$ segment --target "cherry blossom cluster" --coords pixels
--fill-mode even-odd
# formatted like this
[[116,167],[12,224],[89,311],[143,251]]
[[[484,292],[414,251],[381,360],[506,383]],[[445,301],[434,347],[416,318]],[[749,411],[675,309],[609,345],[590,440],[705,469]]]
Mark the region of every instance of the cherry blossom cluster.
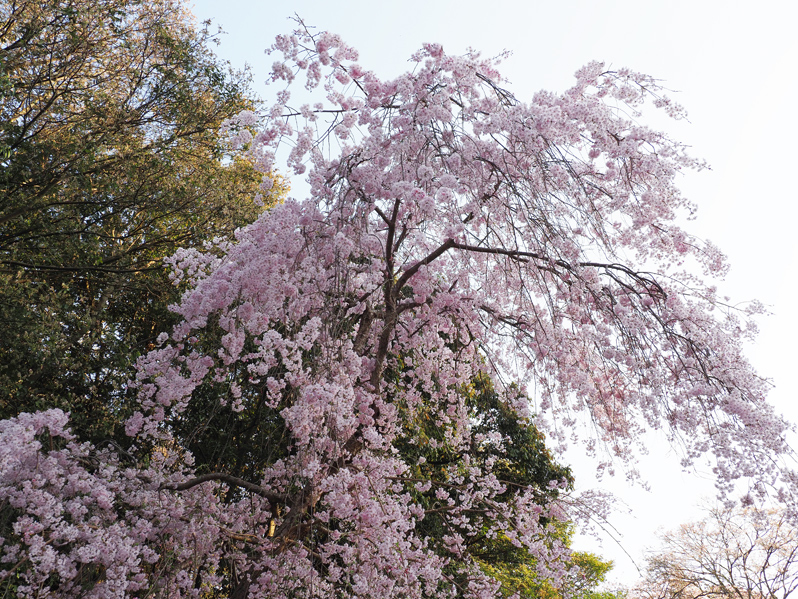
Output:
[[[6,517],[14,518],[10,536],[1,539],[0,578],[5,582],[17,580],[14,590],[17,597],[78,597],[121,598],[145,594],[149,590],[163,590],[167,596],[198,595],[193,585],[201,563],[205,571],[204,584],[213,583],[207,569],[218,562],[219,527],[223,524],[216,508],[218,501],[209,488],[199,488],[176,496],[164,497],[161,489],[172,481],[163,475],[173,468],[166,452],[154,454],[151,468],[138,468],[123,464],[117,451],[97,449],[75,441],[67,428],[68,415],[56,409],[0,421],[0,497]],[[176,480],[186,478],[181,471]]]

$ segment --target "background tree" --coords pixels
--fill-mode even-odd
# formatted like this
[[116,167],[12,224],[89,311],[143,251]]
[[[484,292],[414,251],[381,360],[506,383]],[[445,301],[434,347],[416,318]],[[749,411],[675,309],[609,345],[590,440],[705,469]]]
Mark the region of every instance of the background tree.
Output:
[[230,72],[208,49],[213,37],[206,28],[198,29],[179,1],[170,0],[27,1],[3,0],[0,4],[0,297],[0,413],[4,416],[56,406],[72,412],[74,428],[94,441],[111,435],[129,396],[125,385],[137,357],[150,348],[156,335],[174,320],[165,308],[178,297],[161,262],[179,247],[192,247],[252,221],[262,210],[258,192],[260,177],[241,151],[232,150],[219,130],[226,119],[255,106],[246,74]]
[[[599,591],[598,587],[604,582],[613,564],[590,552],[572,551],[564,566],[564,576],[557,586],[538,572],[535,566],[535,559],[526,552],[516,549],[513,556],[508,559],[480,559],[480,566],[500,583],[500,589],[502,597],[510,597],[517,593],[521,598],[558,599],[569,597],[584,599],[619,599],[620,595],[613,591]],[[573,523],[558,523],[553,536],[570,548],[574,527]]]
[[[260,170],[269,171],[287,142],[287,163],[297,175],[308,171],[310,198],[278,204],[235,235],[208,248],[178,250],[172,258],[176,281],[190,287],[174,309],[180,320],[137,365],[138,408],[125,423],[132,444],[127,450],[74,442],[64,413],[53,409],[0,422],[0,497],[6,501],[5,577],[18,576],[17,594],[197,596],[219,594],[241,597],[495,597],[516,563],[534,564],[536,578],[561,589],[575,570],[561,523],[568,522],[568,473],[547,455],[538,426],[556,436],[571,432],[578,413],[585,414],[597,437],[590,440],[629,462],[641,429],[660,426],[686,443],[687,459],[712,459],[721,493],[742,477],[757,475],[761,484],[782,485],[778,457],[786,453],[785,424],[764,401],[766,387],[741,354],[749,317],[717,300],[713,286],[686,271],[686,262],[710,276],[725,272],[719,251],[686,233],[674,221],[692,209],[673,184],[680,169],[700,167],[678,144],[629,118],[646,101],[680,115],[651,77],[594,63],[577,72],[576,86],[562,94],[540,93],[525,105],[501,87],[496,65],[473,54],[454,58],[433,44],[416,53],[413,72],[385,81],[358,65],[356,52],[331,33],[314,34],[301,25],[294,35],[277,38],[273,80],[287,82],[257,136],[239,135]],[[214,412],[242,423],[197,461],[210,438],[203,429]],[[316,103],[291,108],[289,91],[300,75]],[[264,428],[255,451],[235,449],[254,435],[247,422]],[[245,128],[254,116],[246,112],[236,123]],[[530,395],[508,381],[528,381]]]
[[649,599],[696,599],[702,597],[717,599],[786,599],[798,589],[798,530],[793,519],[783,510],[750,508],[736,509],[714,508],[704,520],[684,525],[662,536],[662,548],[647,559],[646,578],[635,590],[634,596]]

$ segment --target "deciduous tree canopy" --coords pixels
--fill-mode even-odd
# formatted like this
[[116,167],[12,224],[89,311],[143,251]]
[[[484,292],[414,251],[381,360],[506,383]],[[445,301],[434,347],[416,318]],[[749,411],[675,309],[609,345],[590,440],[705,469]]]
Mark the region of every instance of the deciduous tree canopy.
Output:
[[662,547],[648,558],[646,578],[633,592],[636,597],[662,599],[786,599],[798,589],[798,529],[790,515],[783,510],[741,509],[714,509],[701,521],[683,525],[679,529],[663,534]]
[[239,150],[233,152],[219,132],[224,120],[254,106],[246,75],[229,72],[207,48],[213,36],[199,28],[176,0],[0,1],[0,334],[0,414],[7,417],[20,411],[56,406],[73,411],[73,424],[97,437],[110,435],[134,361],[171,320],[164,307],[177,298],[160,262],[179,247],[193,246],[252,221],[261,210],[256,199],[260,178]]

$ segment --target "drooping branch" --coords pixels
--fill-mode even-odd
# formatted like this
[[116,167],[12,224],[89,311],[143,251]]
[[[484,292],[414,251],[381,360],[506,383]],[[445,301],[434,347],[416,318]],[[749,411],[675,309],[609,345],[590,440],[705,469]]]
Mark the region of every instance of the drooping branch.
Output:
[[[506,256],[524,261],[533,260],[550,263],[573,273],[574,266],[584,268],[594,267],[610,271],[622,272],[637,281],[651,287],[655,288],[662,298],[667,297],[664,289],[653,279],[645,276],[624,265],[615,263],[589,262],[579,262],[574,265],[560,259],[551,259],[539,253],[520,250],[511,250],[503,248],[487,247],[453,242],[447,248],[458,249],[469,252]],[[622,284],[615,276],[610,275],[617,283]],[[427,260],[432,261],[435,257]]]

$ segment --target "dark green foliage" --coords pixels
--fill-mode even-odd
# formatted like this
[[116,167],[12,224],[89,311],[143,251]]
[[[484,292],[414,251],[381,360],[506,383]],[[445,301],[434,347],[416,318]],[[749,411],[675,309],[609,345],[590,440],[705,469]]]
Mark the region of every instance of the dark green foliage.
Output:
[[[517,494],[532,489],[542,505],[556,497],[558,491],[551,488],[550,483],[571,488],[573,479],[570,469],[557,463],[545,445],[545,437],[532,422],[521,418],[513,407],[517,392],[513,388],[507,395],[497,392],[490,378],[482,373],[473,378],[470,387],[461,391],[466,394],[470,423],[475,433],[472,438],[484,440],[467,448],[454,448],[447,440],[447,431],[436,419],[437,407],[423,406],[415,411],[415,417],[407,421],[405,434],[394,444],[412,467],[410,481],[433,481],[429,491],[420,492],[411,484],[407,489],[426,510],[426,516],[416,525],[442,555],[450,556],[447,549],[435,546],[445,535],[463,531],[453,528],[444,503],[436,498],[435,489],[451,487],[452,474],[462,472],[465,464],[477,465],[491,461],[496,476],[504,484],[506,491],[495,498],[499,502],[510,502]],[[468,553],[482,568],[500,581],[508,596],[517,590],[524,596],[534,596],[544,588],[535,573],[535,562],[528,552],[514,545],[507,536],[468,535]],[[469,518],[469,524],[486,531],[493,528],[489,510],[474,509]],[[448,574],[455,580],[459,578],[460,565],[453,562]],[[552,531],[566,530],[567,525],[550,521]],[[553,533],[552,540],[564,538],[563,533]]]
[[183,7],[173,0],[77,0],[36,2],[0,0],[0,319],[0,418],[53,406],[72,412],[72,427],[82,438],[97,442],[113,436],[125,414],[129,396],[126,384],[137,357],[151,349],[154,338],[174,322],[166,307],[178,298],[161,261],[179,247],[194,246],[252,221],[262,209],[255,200],[260,177],[249,163],[226,146],[218,131],[224,120],[255,106],[246,75],[231,73],[207,48],[213,38],[206,29],[197,29]]

